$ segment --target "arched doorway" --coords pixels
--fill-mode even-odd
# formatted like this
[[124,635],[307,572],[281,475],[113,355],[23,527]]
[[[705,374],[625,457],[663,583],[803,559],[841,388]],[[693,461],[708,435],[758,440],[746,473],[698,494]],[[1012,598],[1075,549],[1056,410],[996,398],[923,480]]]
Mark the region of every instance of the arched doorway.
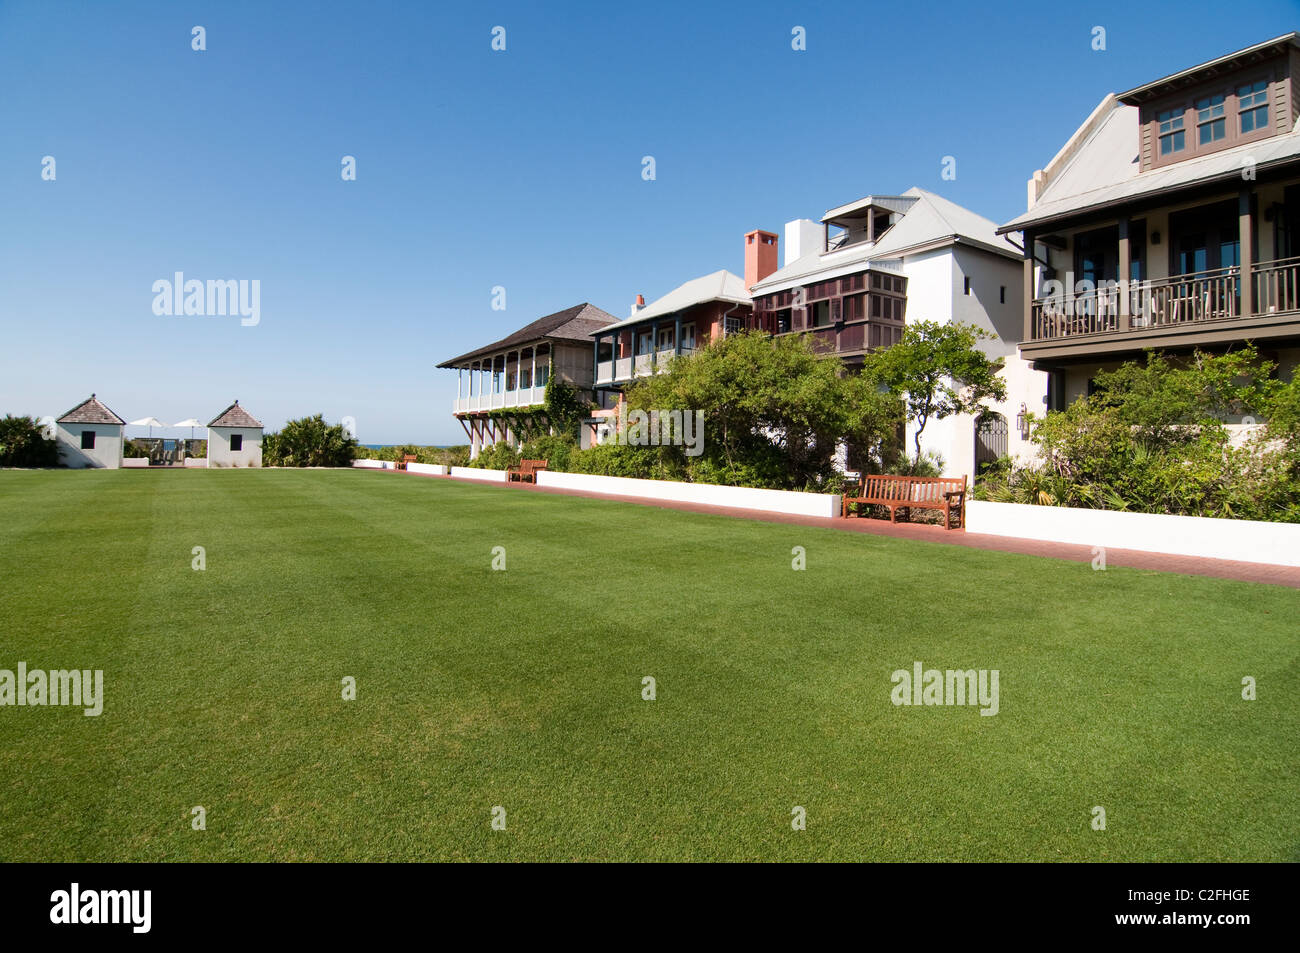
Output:
[[978,418],[975,430],[975,468],[977,476],[1000,458],[1007,455],[1009,442],[1009,428],[1007,420],[1003,415],[993,412],[986,412]]

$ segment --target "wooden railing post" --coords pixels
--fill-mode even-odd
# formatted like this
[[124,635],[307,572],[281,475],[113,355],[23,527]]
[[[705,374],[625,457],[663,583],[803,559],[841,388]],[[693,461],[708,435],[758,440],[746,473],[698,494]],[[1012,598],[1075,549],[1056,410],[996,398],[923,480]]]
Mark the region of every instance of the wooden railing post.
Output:
[[1251,194],[1249,189],[1242,189],[1239,193],[1238,205],[1239,219],[1240,295],[1241,308],[1240,315],[1246,316],[1254,314],[1252,270],[1253,248],[1253,219],[1251,211]]

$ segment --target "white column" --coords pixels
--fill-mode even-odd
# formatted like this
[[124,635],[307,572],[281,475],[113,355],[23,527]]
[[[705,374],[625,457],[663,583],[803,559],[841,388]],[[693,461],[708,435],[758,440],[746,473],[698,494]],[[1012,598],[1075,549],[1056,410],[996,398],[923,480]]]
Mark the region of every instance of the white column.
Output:
[[530,403],[534,403],[536,399],[536,345],[533,345],[531,355],[530,398]]

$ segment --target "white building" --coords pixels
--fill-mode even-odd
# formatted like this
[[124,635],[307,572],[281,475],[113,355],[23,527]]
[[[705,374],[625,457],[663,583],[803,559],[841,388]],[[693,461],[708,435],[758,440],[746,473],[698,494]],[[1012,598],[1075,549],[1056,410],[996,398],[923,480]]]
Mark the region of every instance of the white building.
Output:
[[209,468],[230,467],[262,467],[262,447],[263,425],[244,410],[237,400],[208,424],[208,464]]
[[124,420],[104,405],[93,395],[57,419],[57,432],[56,436],[61,463],[70,468],[118,468],[122,467]]
[[[804,219],[787,223],[784,266],[760,277],[749,289],[754,299],[755,321],[779,333],[811,333],[817,345],[852,366],[868,351],[898,342],[906,323],[924,320],[973,324],[992,336],[980,345],[990,357],[1003,359],[1008,399],[990,405],[993,413],[981,423],[966,415],[927,422],[921,450],[941,456],[945,475],[975,477],[978,467],[1002,455],[1029,457],[1034,451],[1015,424],[1022,410],[1041,415],[1046,408],[1047,375],[1034,369],[1016,352],[1023,333],[1023,255],[1019,248],[997,234],[997,224],[933,193],[914,187],[898,196],[870,196],[825,212],[820,224]],[[910,424],[906,444],[912,453],[914,429]]]

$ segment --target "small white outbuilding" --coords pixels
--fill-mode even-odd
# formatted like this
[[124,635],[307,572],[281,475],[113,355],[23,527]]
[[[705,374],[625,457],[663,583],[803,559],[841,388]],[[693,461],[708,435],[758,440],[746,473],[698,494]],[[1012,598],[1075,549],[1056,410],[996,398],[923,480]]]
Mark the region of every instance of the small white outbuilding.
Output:
[[236,401],[210,422],[208,426],[208,467],[262,467],[262,447],[263,425],[244,410]]
[[124,420],[104,405],[92,393],[90,397],[58,418],[56,438],[61,463],[70,468],[118,468],[122,467]]

